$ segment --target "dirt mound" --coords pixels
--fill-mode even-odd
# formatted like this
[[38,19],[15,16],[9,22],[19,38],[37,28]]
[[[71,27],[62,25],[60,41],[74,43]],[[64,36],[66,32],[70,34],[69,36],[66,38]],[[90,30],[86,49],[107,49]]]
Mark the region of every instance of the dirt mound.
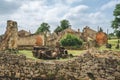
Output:
[[68,61],[35,61],[27,59],[26,58],[25,56],[21,55],[10,54],[2,52],[0,54],[0,79],[8,79],[6,80],[13,79],[18,79],[23,80],[21,79],[28,80],[90,80],[88,79],[97,80],[120,80],[120,52],[110,51],[99,51],[95,49],[91,49],[84,53],[80,56],[74,59],[72,59]]

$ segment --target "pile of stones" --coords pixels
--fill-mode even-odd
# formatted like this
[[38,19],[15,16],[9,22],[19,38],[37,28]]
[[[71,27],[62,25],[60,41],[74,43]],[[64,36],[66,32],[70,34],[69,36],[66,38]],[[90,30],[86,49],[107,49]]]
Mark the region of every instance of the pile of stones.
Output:
[[35,60],[28,59],[23,55],[18,55],[9,53],[1,52],[0,53],[0,80],[90,80],[88,79],[95,80],[120,80],[120,52],[110,51],[104,50],[106,51],[99,51],[95,49],[91,49],[89,50],[77,57],[73,59],[70,59],[66,61],[46,60],[47,61]]

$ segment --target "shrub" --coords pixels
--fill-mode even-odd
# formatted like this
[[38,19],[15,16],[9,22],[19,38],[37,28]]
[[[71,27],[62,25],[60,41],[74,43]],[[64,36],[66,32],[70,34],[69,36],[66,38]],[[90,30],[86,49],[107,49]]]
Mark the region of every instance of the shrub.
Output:
[[68,47],[67,46],[73,47],[71,46],[76,47],[77,47],[81,46],[83,42],[82,41],[82,40],[78,38],[74,35],[70,34],[68,34],[63,38],[62,38],[60,42],[62,46]]

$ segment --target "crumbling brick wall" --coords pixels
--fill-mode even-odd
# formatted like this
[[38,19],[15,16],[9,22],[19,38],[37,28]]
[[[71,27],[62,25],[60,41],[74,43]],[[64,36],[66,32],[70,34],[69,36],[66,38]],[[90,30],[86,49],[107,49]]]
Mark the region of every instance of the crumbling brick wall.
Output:
[[96,41],[99,46],[102,45],[107,44],[108,43],[108,39],[107,34],[106,34],[103,32],[98,32],[96,35]]

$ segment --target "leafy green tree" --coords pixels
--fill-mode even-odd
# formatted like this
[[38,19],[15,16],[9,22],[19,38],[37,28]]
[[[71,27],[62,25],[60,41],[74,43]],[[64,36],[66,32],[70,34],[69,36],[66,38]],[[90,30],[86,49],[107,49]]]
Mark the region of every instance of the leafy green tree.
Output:
[[38,29],[37,28],[36,34],[43,34],[44,36],[44,44],[46,47],[47,36],[47,32],[50,32],[49,28],[50,28],[49,24],[44,22],[43,22]]
[[118,38],[118,45],[120,41],[119,40],[120,36],[119,38],[120,25],[120,4],[117,4],[114,10],[113,14],[115,17],[115,18],[112,22],[112,28],[116,30],[114,30],[116,34],[116,35]]
[[119,25],[120,27],[120,18],[115,17],[114,21],[112,21],[112,28],[116,30],[120,28]]
[[116,34],[117,38],[120,39],[120,31],[118,30],[117,29]]
[[109,33],[109,36],[114,36],[114,33]]
[[70,27],[70,25],[69,21],[64,19],[65,20],[60,21],[60,25],[62,29],[63,30],[69,27]]
[[109,33],[108,36],[109,39],[115,38],[117,37],[113,34],[115,33]]
[[50,28],[49,24],[44,22],[43,22],[38,29],[37,28],[36,34],[43,33],[50,32],[49,28]]
[[77,47],[82,45],[83,41],[82,43],[82,40],[78,39],[75,35],[69,34],[67,34],[65,38],[64,36],[63,40],[62,38],[60,42],[62,45],[63,46],[69,46],[71,47],[74,46],[72,47],[76,46],[77,46]]
[[71,26],[68,20],[65,19],[60,21],[60,26],[57,27],[54,31],[54,32],[58,34],[58,32],[60,32],[66,29]]
[[112,22],[112,28],[115,29],[115,30],[120,28],[120,4],[117,4],[114,10],[113,14],[115,17],[115,18]]

